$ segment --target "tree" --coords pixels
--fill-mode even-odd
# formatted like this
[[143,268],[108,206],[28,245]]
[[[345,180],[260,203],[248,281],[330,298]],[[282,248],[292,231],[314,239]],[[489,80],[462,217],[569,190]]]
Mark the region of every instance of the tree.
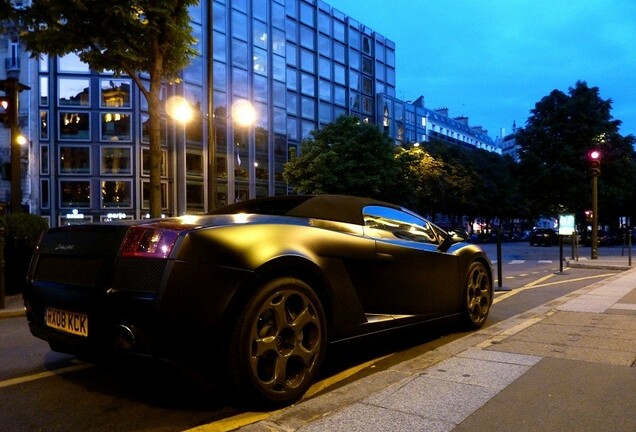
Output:
[[443,170],[444,166],[441,162],[433,157],[421,147],[412,147],[408,149],[398,147],[395,154],[395,158],[397,173],[397,187],[395,193],[395,201],[400,204],[421,214],[433,213],[440,211],[435,207],[438,202],[435,191],[436,187],[442,180]]
[[362,122],[357,117],[341,116],[332,123],[318,130],[312,131],[309,138],[304,139],[301,144],[301,156],[292,155],[284,168],[283,177],[298,193],[321,194],[325,193],[357,195],[389,200],[395,183],[394,145],[389,137],[381,132],[375,125]]
[[636,168],[633,136],[621,137],[618,132],[621,122],[611,116],[611,100],[600,99],[598,87],[589,87],[585,82],[579,81],[566,94],[558,90],[554,90],[538,102],[527,121],[526,127],[517,132],[516,140],[520,148],[519,174],[524,196],[529,205],[532,216],[555,215],[566,212],[582,215],[583,211],[590,208],[590,191],[587,155],[591,149],[598,148],[602,153],[602,179],[599,183],[599,205],[609,217],[613,211],[621,212],[628,211],[635,193]]
[[149,117],[150,165],[150,217],[159,217],[161,213],[161,160],[160,123],[161,117],[160,92],[162,83],[177,80],[181,71],[186,67],[195,53],[188,7],[197,4],[198,0],[34,0],[31,5],[20,15],[26,29],[20,36],[34,57],[41,54],[60,55],[75,53],[95,71],[110,70],[117,76],[125,74],[132,78],[148,102]]

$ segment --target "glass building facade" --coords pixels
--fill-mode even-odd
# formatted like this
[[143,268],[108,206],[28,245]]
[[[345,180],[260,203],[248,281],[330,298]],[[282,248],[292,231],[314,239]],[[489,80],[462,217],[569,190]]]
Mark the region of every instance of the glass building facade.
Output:
[[[361,120],[376,123],[378,94],[395,97],[395,43],[321,1],[311,0],[203,0],[190,10],[198,54],[183,73],[181,83],[162,88],[162,100],[178,94],[188,100],[195,112],[193,119],[183,125],[165,114],[162,120],[162,208],[165,215],[201,213],[224,204],[255,197],[288,194],[288,188],[281,175],[290,152],[298,152],[301,140],[315,130],[344,114],[358,116]],[[22,119],[23,131],[31,140],[29,177],[30,185],[24,194],[32,212],[47,217],[51,226],[101,220],[144,218],[148,212],[149,154],[147,102],[130,77],[92,71],[74,55],[29,60],[38,67],[22,68],[20,80],[29,84],[32,90],[21,95],[28,110]],[[250,126],[240,126],[231,108],[235,102],[248,100],[255,109],[256,119]]]

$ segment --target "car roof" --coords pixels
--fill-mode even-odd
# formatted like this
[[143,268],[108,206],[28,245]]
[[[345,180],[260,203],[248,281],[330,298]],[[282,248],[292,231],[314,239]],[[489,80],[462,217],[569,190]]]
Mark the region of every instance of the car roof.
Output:
[[208,214],[225,214],[246,213],[272,215],[279,215],[330,220],[361,225],[364,224],[362,213],[363,208],[370,205],[378,205],[401,210],[400,206],[369,198],[340,195],[289,195],[287,196],[264,197],[231,204],[213,211]]

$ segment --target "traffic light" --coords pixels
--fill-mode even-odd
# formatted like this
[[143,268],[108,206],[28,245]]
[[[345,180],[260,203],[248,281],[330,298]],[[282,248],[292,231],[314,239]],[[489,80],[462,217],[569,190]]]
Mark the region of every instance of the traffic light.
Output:
[[588,154],[589,172],[591,176],[596,177],[600,176],[601,170],[601,154],[599,150],[591,150]]
[[3,95],[0,99],[0,123],[4,124],[8,128],[10,128],[12,124],[13,114],[12,110],[12,106],[10,98]]

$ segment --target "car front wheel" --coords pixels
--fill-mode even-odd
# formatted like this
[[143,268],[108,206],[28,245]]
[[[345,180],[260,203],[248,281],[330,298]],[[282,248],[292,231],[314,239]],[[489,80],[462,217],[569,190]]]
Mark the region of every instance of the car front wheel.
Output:
[[470,265],[463,301],[463,309],[464,320],[467,326],[472,329],[477,329],[482,327],[488,315],[492,300],[493,292],[491,279],[488,271],[483,263],[476,261]]
[[300,280],[286,277],[273,280],[260,287],[240,314],[229,344],[228,367],[233,386],[242,398],[260,405],[278,406],[290,404],[300,399],[312,383],[324,358],[326,343],[326,327],[324,311],[319,298],[309,286]]

